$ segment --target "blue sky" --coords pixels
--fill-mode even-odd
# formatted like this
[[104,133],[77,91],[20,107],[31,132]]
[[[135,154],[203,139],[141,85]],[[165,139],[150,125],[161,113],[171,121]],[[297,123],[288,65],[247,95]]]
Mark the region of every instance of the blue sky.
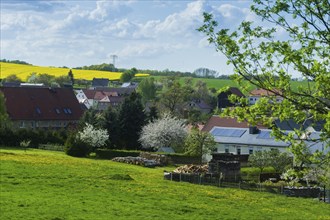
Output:
[[116,66],[120,68],[129,68],[165,70],[192,71],[200,67],[216,70],[221,74],[232,74],[232,67],[226,65],[226,57],[216,52],[214,47],[209,45],[204,35],[195,30],[202,25],[204,11],[213,13],[221,22],[222,27],[229,28],[235,28],[242,20],[257,20],[249,9],[251,1],[184,1],[180,0],[172,1],[151,0],[111,1],[75,0],[67,1],[1,0],[1,59],[22,60],[34,65],[47,66],[62,66],[75,67],[94,64],[112,63],[111,55],[117,55]]

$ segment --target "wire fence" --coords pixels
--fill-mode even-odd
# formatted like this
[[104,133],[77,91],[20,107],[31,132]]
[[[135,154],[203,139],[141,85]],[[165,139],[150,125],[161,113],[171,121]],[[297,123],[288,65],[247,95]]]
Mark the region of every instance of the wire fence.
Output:
[[164,179],[172,181],[182,182],[186,182],[194,184],[207,185],[226,188],[236,188],[245,190],[263,192],[267,192],[289,196],[301,197],[310,198],[317,198],[321,201],[329,202],[330,190],[325,188],[317,187],[301,187],[297,188],[291,187],[271,185],[262,183],[257,183],[241,181],[239,178],[234,176],[228,179],[235,180],[236,177],[238,181],[225,181],[223,176],[220,174],[200,174],[164,172]]

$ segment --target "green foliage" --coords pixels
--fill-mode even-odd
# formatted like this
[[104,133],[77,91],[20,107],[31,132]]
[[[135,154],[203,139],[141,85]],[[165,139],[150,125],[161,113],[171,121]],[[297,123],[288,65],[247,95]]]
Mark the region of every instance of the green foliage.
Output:
[[[237,117],[241,120],[245,120],[254,125],[259,123],[272,128],[273,120],[278,119],[282,121],[292,119],[297,123],[304,124],[307,118],[315,122],[324,120],[325,124],[319,141],[323,141],[329,148],[330,128],[330,49],[330,25],[328,21],[330,14],[330,6],[328,0],[312,1],[308,0],[294,1],[283,0],[275,1],[265,1],[255,0],[251,8],[252,12],[256,13],[267,25],[257,26],[252,23],[244,20],[236,31],[231,32],[227,29],[218,28],[218,23],[211,14],[204,13],[204,24],[198,29],[208,37],[209,42],[228,58],[228,63],[234,66],[235,75],[234,79],[240,84],[243,91],[250,84],[267,90],[285,99],[282,103],[276,102],[275,97],[264,98],[255,105],[238,107],[224,112],[227,116]],[[300,129],[288,135],[273,126],[273,134],[277,139],[292,143],[290,148],[295,157],[295,162],[303,166],[314,164],[321,166],[330,164],[330,151],[311,153],[304,142],[295,137],[301,137],[306,132]],[[296,89],[292,88],[290,79],[293,72],[300,73],[307,81],[307,85]],[[287,37],[283,40],[277,38],[277,31],[280,27],[285,33]],[[264,28],[270,24],[271,28]],[[315,141],[308,137],[308,141]]]
[[19,78],[14,74],[12,74],[3,79],[3,82],[21,82],[20,78]]
[[136,68],[132,68],[132,69],[124,71],[121,76],[120,79],[121,82],[127,82],[131,81],[131,79],[136,75],[134,74],[138,73],[138,70]]
[[9,116],[6,109],[5,100],[4,94],[1,91],[0,93],[0,123],[1,121],[0,125],[0,129],[10,128],[11,127],[11,123],[9,117]]
[[272,149],[268,151],[257,151],[253,153],[253,154],[249,156],[249,162],[251,166],[259,168],[261,173],[262,173],[264,168],[267,167],[273,167],[276,173],[277,172],[283,172],[288,168],[292,167],[293,163],[293,158],[286,152],[281,153],[278,149]]
[[102,125],[101,127],[107,130],[107,131],[109,135],[109,141],[108,146],[111,148],[118,148],[120,143],[119,138],[120,129],[118,119],[118,113],[114,108],[110,107],[109,106],[102,114],[102,118],[103,120]]
[[124,71],[120,77],[120,82],[124,82],[122,83],[126,82],[129,82],[132,78],[130,74],[131,73],[125,72]]
[[19,64],[28,65],[32,65],[24,61],[16,60],[11,60],[1,59],[0,62],[11,63]]
[[144,102],[150,101],[155,99],[156,97],[156,91],[157,89],[154,80],[154,78],[150,77],[151,78],[146,78],[141,81],[138,86],[138,91],[141,95]]
[[286,152],[281,153],[278,149],[271,149],[269,152],[269,158],[270,156],[269,165],[272,166],[274,168],[275,172],[279,172],[277,173],[283,172],[287,169],[292,167],[293,165],[293,158]]
[[[69,75],[64,75],[56,77],[54,75],[46,74],[47,73],[41,74],[31,73],[27,79],[27,82],[32,83],[41,83],[45,85],[46,86],[51,86],[60,87],[65,85],[66,84],[71,83],[73,78],[72,79]],[[73,73],[72,76],[73,77]]]
[[146,116],[144,112],[144,109],[141,102],[141,97],[136,93],[132,93],[129,97],[125,98],[125,99],[120,108],[118,113],[119,137],[118,137],[120,144],[120,149],[129,149],[133,150],[140,149],[140,143],[138,142],[139,136],[143,126],[145,125],[146,120]]
[[114,66],[113,64],[108,64],[104,63],[102,64],[96,65],[86,66],[74,68],[75,69],[91,70],[108,71],[112,72],[116,72],[117,70]]
[[77,139],[76,134],[70,134],[67,139],[65,143],[65,153],[68,155],[75,157],[85,157],[90,153],[90,149],[89,145],[85,143],[78,138]]
[[191,82],[190,77],[183,86],[178,80],[178,78],[172,77],[167,77],[163,83],[165,85],[160,95],[160,105],[163,110],[168,112],[172,114],[172,115],[176,114],[177,116],[182,110],[182,106],[184,102],[188,100],[188,98],[192,91]]
[[192,129],[187,138],[185,142],[185,153],[188,155],[194,156],[198,156],[200,157],[200,161],[202,164],[203,160],[203,155],[208,154],[209,154],[215,149],[216,143],[213,136],[208,132],[204,132],[199,130],[196,128],[197,129]]
[[[0,149],[0,167],[1,185],[0,189],[1,219],[120,219],[220,219],[262,219],[266,217],[270,219],[288,219],[288,216],[300,219],[328,219],[330,215],[329,205],[310,199],[293,198],[275,194],[227,188],[221,188],[168,181],[163,180],[163,170],[172,168],[165,167],[152,169],[104,160],[95,160],[69,157],[60,152],[41,151],[32,149],[26,152],[19,150],[8,150]],[[129,175],[133,180],[127,180]]]
[[248,160],[250,165],[253,167],[256,167],[260,169],[260,173],[262,173],[264,168],[268,166],[269,165],[270,157],[269,151],[257,151],[250,155]]

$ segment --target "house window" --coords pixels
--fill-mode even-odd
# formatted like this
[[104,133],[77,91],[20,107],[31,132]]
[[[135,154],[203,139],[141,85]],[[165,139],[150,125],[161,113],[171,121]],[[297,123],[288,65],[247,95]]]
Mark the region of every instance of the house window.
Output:
[[236,152],[238,156],[239,155],[241,154],[241,148],[239,146],[236,148]]
[[257,151],[261,151],[262,149],[262,147],[257,147]]
[[253,154],[253,147],[249,147],[249,153],[250,155]]
[[60,114],[60,111],[57,107],[55,110],[57,114]]
[[39,114],[41,114],[41,111],[39,107],[36,107],[36,112]]
[[253,98],[250,98],[250,101],[253,101]]
[[225,145],[225,153],[229,153],[229,146],[227,145]]
[[25,125],[24,121],[21,121],[20,124],[20,128],[24,128],[25,126]]

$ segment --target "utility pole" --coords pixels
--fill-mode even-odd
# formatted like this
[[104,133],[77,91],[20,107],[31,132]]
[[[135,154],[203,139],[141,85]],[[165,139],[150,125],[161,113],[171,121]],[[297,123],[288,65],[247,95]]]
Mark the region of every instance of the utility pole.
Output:
[[115,68],[115,60],[119,57],[116,55],[112,55],[109,57],[113,59],[113,65]]

